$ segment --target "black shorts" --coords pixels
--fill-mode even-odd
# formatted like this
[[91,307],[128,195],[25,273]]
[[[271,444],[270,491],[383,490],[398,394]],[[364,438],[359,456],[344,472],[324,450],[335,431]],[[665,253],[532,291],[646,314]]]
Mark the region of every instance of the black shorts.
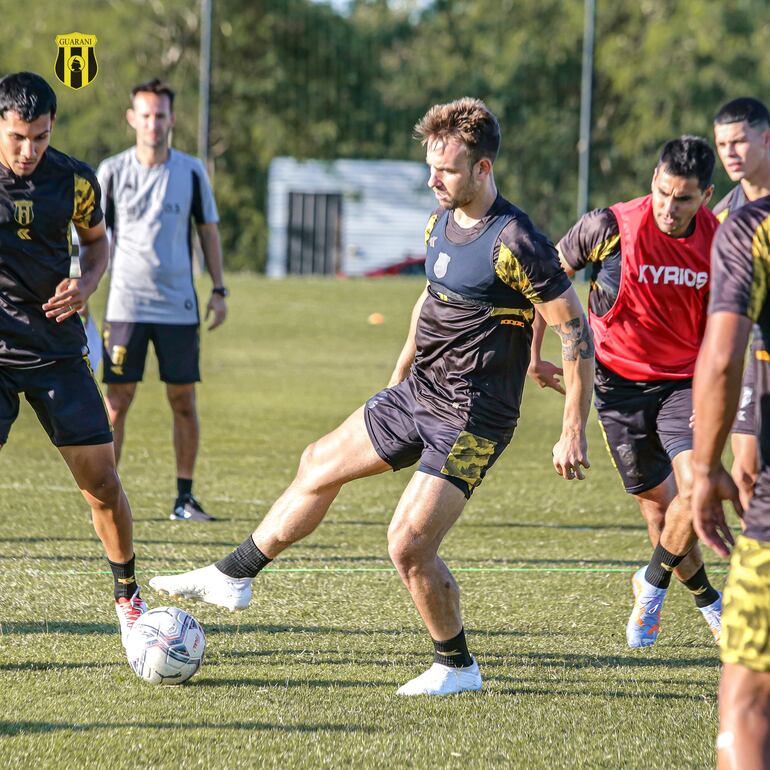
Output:
[[190,325],[118,322],[105,322],[103,330],[103,383],[133,383],[142,381],[149,341],[152,341],[158,361],[161,381],[170,384],[187,384],[200,381],[199,358],[199,325]]
[[373,445],[379,456],[396,471],[410,466],[419,460],[419,471],[445,479],[459,488],[468,499],[474,490],[511,440],[513,430],[493,436],[480,436],[439,418],[422,405],[415,396],[413,379],[408,378],[396,386],[384,389],[367,401],[364,414],[366,426]]
[[746,363],[742,384],[739,405],[731,430],[732,433],[756,435],[756,425],[755,404],[756,400],[755,389],[755,347],[753,343],[750,349],[750,355]]
[[55,446],[97,445],[113,442],[112,431],[99,387],[86,358],[72,358],[35,368],[22,368],[0,367],[0,445],[7,442],[11,427],[18,415],[20,402],[19,394],[23,393]]
[[692,430],[689,426],[692,409],[692,379],[642,382],[630,381],[616,374],[597,361],[594,386],[596,407],[609,451],[627,492],[637,494],[653,488],[664,481],[672,472],[671,460],[682,451],[691,450],[693,445]]

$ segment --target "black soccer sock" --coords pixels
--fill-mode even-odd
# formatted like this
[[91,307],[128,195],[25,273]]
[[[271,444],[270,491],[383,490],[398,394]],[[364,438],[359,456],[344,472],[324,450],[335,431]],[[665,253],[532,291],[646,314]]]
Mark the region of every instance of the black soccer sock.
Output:
[[181,500],[185,495],[191,495],[193,483],[192,479],[177,478],[177,491],[178,489],[177,501]]
[[697,607],[702,608],[714,603],[719,597],[719,593],[712,586],[706,574],[705,568],[702,564],[696,573],[686,580],[682,581],[683,583],[692,594]]
[[673,571],[684,558],[688,554],[677,555],[670,553],[659,543],[656,547],[645,574],[645,579],[652,585],[658,588],[668,588]]
[[234,578],[254,578],[271,560],[261,552],[250,535],[244,542],[228,555],[216,563],[216,567],[227,576]]
[[114,596],[116,600],[123,598],[130,599],[138,589],[138,585],[135,576],[135,556],[125,563],[118,563],[108,560],[114,579]]
[[446,666],[458,668],[470,666],[473,662],[468,650],[463,627],[455,637],[446,641],[439,641],[433,640],[434,648],[434,662],[439,663]]

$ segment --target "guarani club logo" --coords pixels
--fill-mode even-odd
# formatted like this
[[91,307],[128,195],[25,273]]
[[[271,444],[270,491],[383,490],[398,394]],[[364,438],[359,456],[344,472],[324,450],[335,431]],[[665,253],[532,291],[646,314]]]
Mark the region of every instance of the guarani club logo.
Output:
[[96,77],[98,70],[98,66],[94,51],[97,40],[95,35],[75,32],[54,37],[58,49],[57,58],[55,64],[55,72],[57,79],[67,87],[77,90],[90,84]]

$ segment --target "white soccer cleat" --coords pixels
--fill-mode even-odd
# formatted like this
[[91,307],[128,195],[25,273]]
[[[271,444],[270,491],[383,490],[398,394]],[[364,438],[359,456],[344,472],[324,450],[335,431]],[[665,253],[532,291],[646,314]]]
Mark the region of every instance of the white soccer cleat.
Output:
[[248,606],[252,595],[252,578],[231,578],[220,571],[215,564],[178,575],[164,576],[156,576],[150,580],[150,586],[157,591],[171,595],[198,600],[223,607],[231,611],[242,610]]
[[699,608],[699,609],[707,623],[716,642],[720,641],[721,629],[722,593],[719,593],[718,599],[708,606]]
[[115,601],[115,609],[120,623],[121,639],[124,648],[126,647],[128,635],[131,629],[138,618],[148,610],[147,606],[143,599],[139,595],[139,587],[130,599],[120,599]]
[[482,681],[478,665],[474,657],[472,666],[461,668],[450,667],[436,662],[424,673],[408,682],[399,688],[396,694],[409,696],[414,695],[448,695],[468,691],[479,691],[482,687]]

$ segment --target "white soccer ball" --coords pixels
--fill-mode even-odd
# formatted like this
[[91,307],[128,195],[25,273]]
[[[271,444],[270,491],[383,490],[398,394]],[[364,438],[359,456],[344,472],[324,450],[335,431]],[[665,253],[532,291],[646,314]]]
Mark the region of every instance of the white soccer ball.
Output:
[[205,648],[205,635],[202,627],[190,614],[176,607],[157,607],[146,612],[135,622],[128,635],[126,650],[128,661],[135,673],[141,678],[152,684],[172,685],[183,683],[195,674],[202,664]]

